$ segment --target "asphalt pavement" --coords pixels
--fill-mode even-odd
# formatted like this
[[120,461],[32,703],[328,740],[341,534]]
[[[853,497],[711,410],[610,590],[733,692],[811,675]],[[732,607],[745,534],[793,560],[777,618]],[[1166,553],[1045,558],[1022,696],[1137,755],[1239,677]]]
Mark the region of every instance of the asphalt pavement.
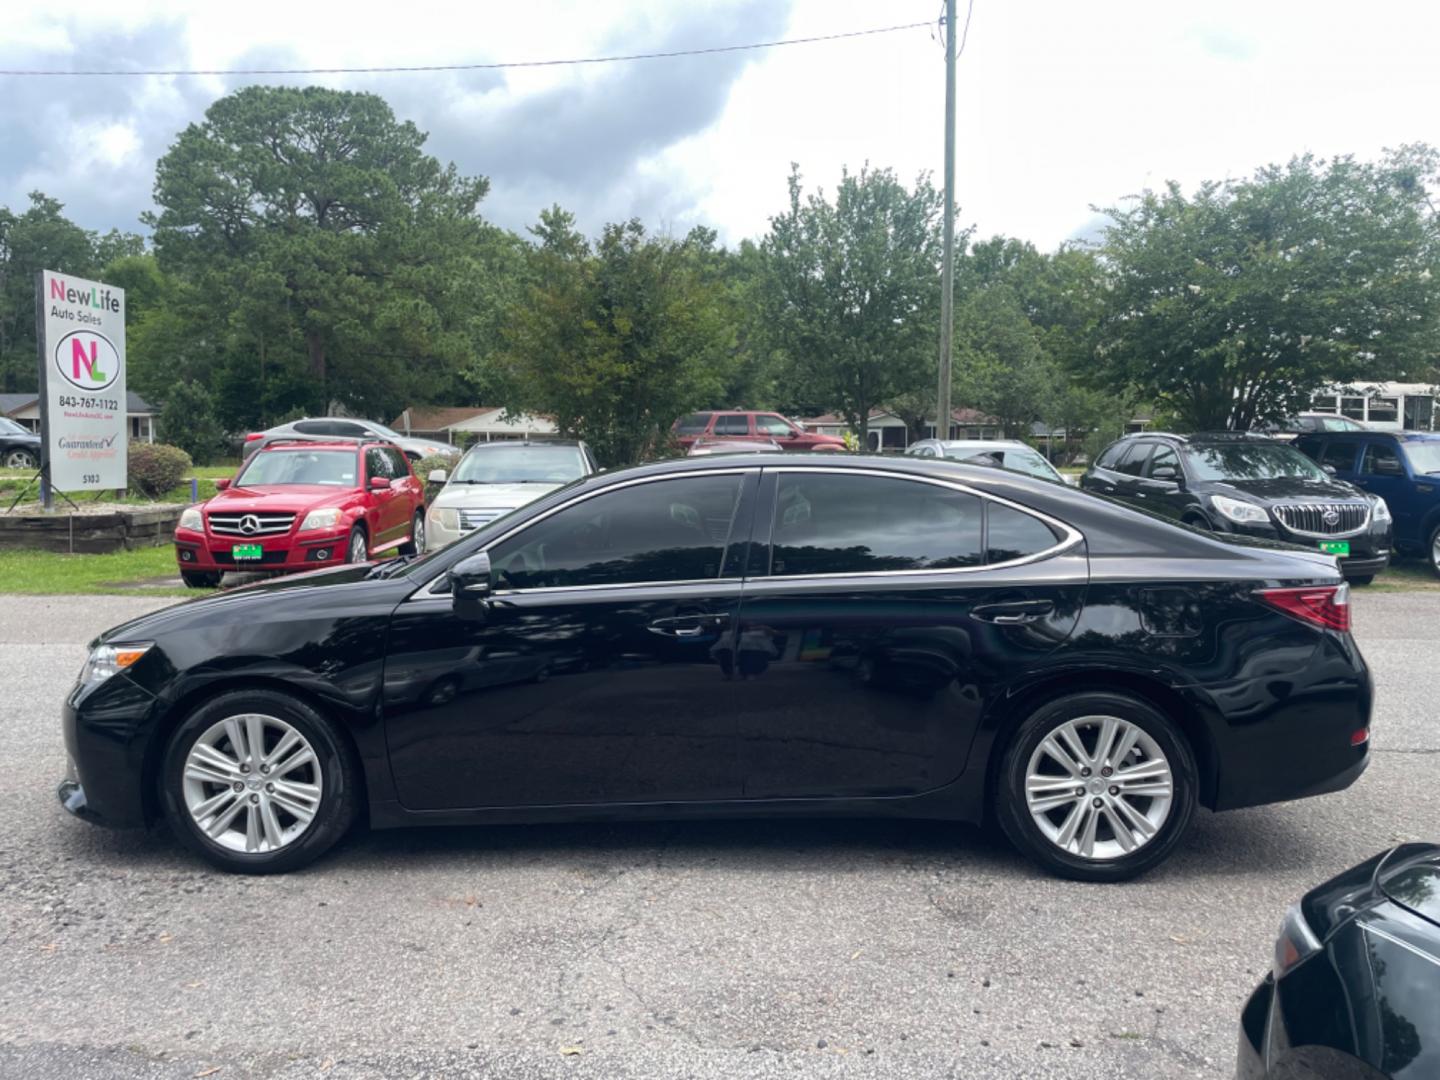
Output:
[[1356,592],[1357,635],[1378,679],[1373,764],[1351,790],[1315,800],[1217,815],[1202,812],[1174,858],[1140,882],[1097,887],[1046,878],[994,837],[946,823],[857,821],[552,826],[358,833],[307,872],[253,879],[216,873],[185,854],[163,833],[111,833],[68,818],[53,796],[63,768],[57,706],[98,630],[169,602],[151,598],[0,598],[0,1032],[0,1077],[303,1077],[705,1077],[1210,1078],[1232,1076],[1240,1005],[1266,969],[1284,908],[1322,879],[1398,841],[1440,838],[1440,593]]

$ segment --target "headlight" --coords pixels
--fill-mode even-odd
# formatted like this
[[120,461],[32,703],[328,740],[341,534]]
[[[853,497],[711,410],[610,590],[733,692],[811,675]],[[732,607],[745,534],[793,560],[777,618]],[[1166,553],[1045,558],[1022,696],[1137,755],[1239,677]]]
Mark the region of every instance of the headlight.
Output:
[[306,531],[333,528],[340,522],[341,512],[338,508],[316,510],[309,512],[302,523],[300,531]]
[[459,518],[458,509],[447,507],[432,507],[429,513],[431,523],[443,531],[454,532],[459,531]]
[[80,682],[85,685],[92,685],[106,680],[115,674],[133,665],[153,646],[149,643],[118,645],[101,645],[92,649],[80,677]]
[[1373,520],[1378,523],[1391,522],[1392,517],[1387,504],[1383,498],[1374,496],[1373,513]]
[[203,531],[203,522],[200,510],[196,507],[191,507],[184,510],[181,515],[178,524],[179,528],[196,531]]
[[1230,521],[1238,523],[1255,523],[1268,524],[1269,520],[1267,512],[1262,508],[1253,504],[1219,495],[1210,495],[1210,501],[1215,510]]

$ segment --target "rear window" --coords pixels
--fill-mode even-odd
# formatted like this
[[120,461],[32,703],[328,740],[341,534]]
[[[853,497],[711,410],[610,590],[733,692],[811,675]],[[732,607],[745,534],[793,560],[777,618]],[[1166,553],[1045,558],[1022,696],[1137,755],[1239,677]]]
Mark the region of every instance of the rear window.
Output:
[[684,435],[701,434],[707,429],[712,414],[707,412],[700,412],[691,414],[681,419],[677,424],[675,429],[678,434]]

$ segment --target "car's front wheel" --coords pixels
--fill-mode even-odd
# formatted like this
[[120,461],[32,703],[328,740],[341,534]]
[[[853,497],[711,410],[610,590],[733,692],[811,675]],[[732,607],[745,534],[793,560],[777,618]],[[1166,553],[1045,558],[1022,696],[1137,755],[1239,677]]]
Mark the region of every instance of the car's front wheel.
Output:
[[222,580],[222,573],[211,571],[181,571],[181,576],[184,586],[191,588],[217,588]]
[[368,541],[364,530],[358,526],[351,531],[347,542],[346,563],[357,564],[369,561]]
[[5,467],[11,469],[33,469],[38,467],[38,458],[29,451],[22,449],[12,449],[4,455]]
[[1427,560],[1433,573],[1440,577],[1440,524],[1429,535],[1426,551]]
[[1160,863],[1176,846],[1192,818],[1197,789],[1196,768],[1190,746],[1175,724],[1146,702],[1124,694],[1089,692],[1070,695],[1045,704],[1019,726],[1005,752],[997,790],[997,814],[1002,828],[1016,846],[1049,871],[1073,879],[1106,882],[1130,879]]
[[182,841],[213,864],[228,871],[260,874],[286,872],[308,864],[332,846],[352,824],[358,808],[358,773],[350,752],[325,719],[301,700],[275,690],[246,690],[224,693],[194,711],[172,735],[162,770],[161,794],[166,816]]
[[425,517],[422,509],[414,515],[409,540],[401,546],[400,551],[401,555],[418,555],[424,551],[426,539],[425,532]]

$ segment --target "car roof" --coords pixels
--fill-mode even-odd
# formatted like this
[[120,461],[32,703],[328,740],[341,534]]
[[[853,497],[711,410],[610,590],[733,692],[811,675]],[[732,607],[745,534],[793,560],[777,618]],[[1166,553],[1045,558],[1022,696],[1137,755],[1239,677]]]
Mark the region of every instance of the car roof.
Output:
[[339,436],[300,436],[279,436],[266,439],[253,453],[259,453],[274,450],[323,449],[332,450],[357,450],[374,446],[383,446],[390,445],[387,441],[375,438],[350,438]]
[[488,448],[497,448],[521,446],[560,446],[577,447],[583,445],[583,441],[571,438],[526,438],[522,439],[504,439],[482,442],[478,442],[470,447],[468,453]]
[[928,439],[921,442],[935,443],[946,448],[978,448],[982,449],[995,448],[1016,447],[1033,450],[1034,448],[1018,439],[952,439],[948,440]]

